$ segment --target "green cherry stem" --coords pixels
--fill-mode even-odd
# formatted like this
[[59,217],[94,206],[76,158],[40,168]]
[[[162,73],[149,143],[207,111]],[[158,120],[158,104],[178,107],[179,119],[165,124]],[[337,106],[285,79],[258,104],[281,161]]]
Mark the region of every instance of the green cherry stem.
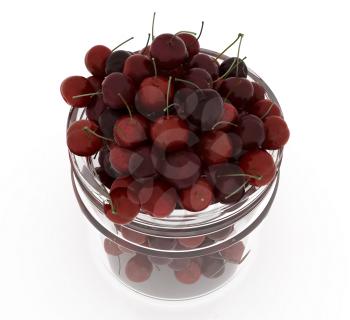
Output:
[[166,103],[166,107],[167,117],[169,117],[169,103],[170,93],[170,89],[172,78],[172,76],[169,76],[167,90]]
[[228,46],[215,58],[216,61],[229,49],[244,35],[240,33],[239,33],[236,39]]
[[213,125],[214,126],[210,129],[213,130],[218,126],[222,124],[230,125],[236,127],[238,127],[238,125],[231,122],[225,121],[220,121],[215,124]]
[[148,33],[148,38],[146,44],[144,48],[141,52],[141,54],[144,54],[145,51],[148,46],[151,34],[150,36],[150,33]]
[[165,112],[172,107],[178,104],[175,103],[173,103],[171,104],[162,110]]
[[201,24],[201,28],[199,34],[197,38],[198,41],[200,37],[201,37],[204,25],[204,21],[202,21]]
[[92,93],[80,94],[82,95],[76,95],[71,98],[76,99],[83,97],[90,97],[98,95],[102,95],[102,92],[100,91]]
[[134,40],[134,37],[130,37],[130,38],[124,41],[114,48],[112,51],[113,52],[124,44],[132,40],[133,38]]
[[[244,36],[244,34],[242,34],[242,37],[241,35],[238,47],[237,56],[236,60],[239,61],[240,50],[242,41]],[[239,70],[238,65],[239,67],[239,63],[237,63],[236,66],[236,77],[238,77]]]
[[274,102],[272,102],[268,109],[268,110],[263,114],[264,115],[259,118],[264,119],[270,112],[274,104]]
[[98,134],[94,131],[88,127],[86,126],[85,125],[82,129],[85,133],[94,135],[95,136],[104,140],[112,142],[115,140],[108,138],[107,138],[103,136]]
[[124,104],[128,111],[129,115],[131,119],[133,118],[132,114],[131,109],[127,102],[124,98],[121,93],[118,93],[118,95]]
[[152,58],[152,62],[154,70],[154,77],[157,77],[157,70],[156,63],[154,58]]
[[152,37],[152,41],[153,41],[155,37],[154,36],[154,28],[155,20],[156,12],[154,12],[153,15],[152,24],[151,33]]

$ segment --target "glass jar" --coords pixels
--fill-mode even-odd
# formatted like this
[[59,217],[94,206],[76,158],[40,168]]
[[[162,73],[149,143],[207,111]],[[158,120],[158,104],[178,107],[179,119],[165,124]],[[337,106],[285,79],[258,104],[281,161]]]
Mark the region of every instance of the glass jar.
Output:
[[[279,171],[282,159],[282,150],[271,151],[277,168],[277,175],[268,185],[258,188],[251,186],[247,188],[244,197],[236,204],[225,204],[217,203],[198,213],[177,209],[167,218],[155,218],[143,213],[139,214],[133,222],[124,226],[115,225],[105,217],[103,207],[109,192],[101,183],[95,169],[97,165],[96,157],[79,157],[69,152],[73,188],[82,211],[92,225],[100,239],[96,257],[103,263],[114,277],[132,290],[151,297],[170,300],[188,299],[203,296],[221,287],[229,281],[251,260],[256,232],[253,232],[266,216],[270,209],[278,187]],[[263,80],[250,69],[248,79],[255,81],[265,88],[267,98],[278,104],[277,99]],[[72,108],[68,120],[68,126],[73,122],[85,118],[84,109]],[[207,50],[201,51],[214,57],[218,54]]]

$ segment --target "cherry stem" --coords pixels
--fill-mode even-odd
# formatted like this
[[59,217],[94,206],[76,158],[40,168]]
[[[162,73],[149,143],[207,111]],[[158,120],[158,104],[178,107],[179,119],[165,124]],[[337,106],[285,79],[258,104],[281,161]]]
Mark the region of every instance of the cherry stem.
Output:
[[216,60],[217,60],[229,49],[244,35],[240,33],[239,33],[236,39],[219,54],[215,59]]
[[154,58],[152,58],[152,60],[154,71],[154,77],[157,77],[157,70],[156,63]]
[[232,125],[230,126],[238,127],[238,125],[231,122],[225,121],[220,121],[215,124],[213,125],[214,126],[210,129],[213,130],[218,126],[221,124]]
[[[237,57],[236,60],[239,61],[240,50],[242,41],[244,36],[244,34],[242,34],[240,38],[239,44],[238,47]],[[238,65],[239,67],[239,63],[237,63],[236,66],[236,77],[238,77],[239,70]]]
[[134,40],[134,37],[130,37],[130,38],[126,40],[114,48],[112,51],[113,52],[121,46],[126,43],[132,40],[133,38]]
[[153,13],[152,26],[151,32],[152,36],[152,41],[153,41],[155,37],[154,36],[154,26],[155,20],[156,12]]
[[126,107],[128,111],[130,118],[132,119],[133,116],[132,115],[131,109],[127,102],[124,98],[121,93],[118,93],[118,95]]
[[272,102],[268,109],[268,110],[263,114],[264,115],[259,118],[264,119],[270,112],[274,104],[274,102]]
[[86,126],[84,126],[83,129],[84,132],[91,134],[97,137],[107,141],[113,142],[115,140],[108,138],[107,138],[98,134],[94,131],[93,130]]
[[109,196],[109,200],[108,198],[107,201],[111,207],[112,213],[113,215],[117,215],[117,212],[114,206],[113,202]]
[[214,83],[222,79],[225,79],[231,72],[234,68],[235,67],[237,66],[238,69],[238,65],[244,61],[247,57],[245,56],[244,58],[240,60],[237,58],[233,60],[228,70],[221,76],[212,82]]
[[242,185],[230,194],[225,197],[225,201],[226,200],[233,196],[237,193],[244,188],[247,183],[248,182],[244,182]]
[[171,82],[172,80],[172,76],[169,76],[168,84],[167,89],[166,103],[166,107],[167,117],[169,117],[169,106],[170,90]]
[[182,82],[193,86],[200,90],[202,89],[196,84],[190,81],[178,78],[173,79],[177,82]]
[[175,34],[176,37],[177,35],[185,33],[186,34],[190,34],[195,36],[197,34],[195,32],[187,31],[180,31],[176,33]]
[[91,97],[97,95],[102,95],[102,92],[101,91],[97,91],[99,92],[89,93],[78,95],[76,95],[71,98],[76,99],[77,99],[81,97],[85,97],[89,96]]
[[241,174],[234,174],[220,175],[217,177],[246,177],[258,180],[261,180],[262,178],[262,176],[256,176],[248,174],[244,174],[245,173]]
[[178,104],[175,103],[173,103],[167,106],[167,107],[163,109],[164,112],[171,108],[172,107]]
[[144,48],[141,52],[141,54],[144,54],[145,51],[148,46],[151,34],[150,36],[150,33],[148,33],[148,38],[146,44]]
[[199,34],[197,38],[198,41],[200,37],[201,37],[204,25],[204,21],[202,21],[201,26],[201,28]]

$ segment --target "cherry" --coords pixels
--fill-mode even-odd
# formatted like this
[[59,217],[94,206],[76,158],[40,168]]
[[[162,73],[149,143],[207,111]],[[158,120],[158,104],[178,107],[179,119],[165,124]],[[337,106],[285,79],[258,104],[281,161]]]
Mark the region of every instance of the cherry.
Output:
[[177,243],[177,239],[165,238],[149,236],[148,241],[149,247],[154,248],[160,250],[164,250],[169,251],[167,250],[172,250],[176,247]]
[[101,114],[98,119],[99,126],[103,135],[104,136],[108,138],[113,139],[114,135],[113,131],[116,120],[120,117],[124,116],[126,112],[126,110],[125,109],[121,109],[115,110],[117,109],[106,108]]
[[239,109],[243,109],[251,99],[254,91],[252,83],[248,80],[244,78],[231,77],[224,80],[221,85],[219,89],[220,94],[224,97],[228,99],[231,103]]
[[198,156],[194,152],[186,150],[181,150],[177,152],[167,155],[165,161],[159,165],[158,170],[161,174],[165,178],[178,189],[183,189],[189,187],[195,183],[199,177],[200,173],[201,162]]
[[231,141],[229,137],[225,132],[221,131],[216,131],[212,132],[205,133],[200,140],[199,147],[201,158],[206,164],[215,164],[227,161],[231,156],[233,150]]
[[163,69],[171,69],[175,68],[184,62],[188,56],[188,53],[184,42],[181,38],[176,35],[168,34],[161,34],[154,39],[151,45],[150,52],[151,56],[156,59],[155,60],[158,66]]
[[74,107],[85,107],[90,101],[91,97],[89,95],[77,98],[73,98],[76,96],[89,94],[93,92],[93,88],[90,83],[85,77],[79,76],[72,76],[65,79],[62,83],[60,87],[60,91],[62,96],[66,103]]
[[110,191],[111,192],[117,189],[123,189],[130,190],[135,194],[137,194],[140,189],[141,185],[131,177],[129,176],[125,177],[117,177],[113,182],[111,186]]
[[276,169],[274,161],[271,155],[267,152],[263,150],[251,150],[242,156],[239,161],[239,165],[243,171],[247,174],[253,176],[247,180],[252,185],[259,187],[268,184],[274,177],[276,173]]
[[207,235],[208,238],[215,241],[220,241],[224,240],[233,232],[234,228],[234,226],[233,225],[228,227],[213,233]]
[[98,152],[98,151],[102,146],[102,141],[101,137],[97,136],[99,132],[98,126],[93,122],[89,120],[80,120],[71,124],[67,131],[67,144],[70,151],[76,155],[81,156],[90,156]]
[[182,205],[184,209],[195,212],[201,211],[208,207],[212,203],[213,199],[213,190],[210,184],[204,178],[200,178],[191,186],[185,189],[180,191],[179,196],[181,201],[181,205]]
[[285,121],[281,117],[277,116],[269,116],[264,119],[264,125],[266,137],[262,148],[269,149],[278,149],[284,146],[287,142],[289,138],[290,133],[287,125]]
[[232,151],[231,158],[236,159],[238,159],[242,152],[243,144],[241,137],[237,134],[233,132],[229,132],[227,133],[230,139],[232,146]]
[[194,83],[195,84],[197,88],[204,89],[209,89],[213,87],[213,82],[211,77],[209,73],[204,69],[197,68],[193,68],[188,70],[186,74],[184,75],[183,79],[192,83],[192,84],[181,83],[181,87],[188,87],[193,88],[193,86]]
[[87,78],[88,82],[89,82],[93,89],[93,92],[98,92],[100,91],[102,87],[102,83],[104,78],[100,78],[95,76],[91,76]]
[[264,124],[260,118],[252,114],[248,114],[240,118],[238,127],[237,132],[240,136],[242,140],[243,144],[243,148],[247,149],[251,149],[260,148],[263,143],[265,139],[265,135]]
[[233,263],[238,264],[241,262],[244,252],[245,248],[244,243],[240,241],[232,245],[227,248],[220,251],[221,256],[226,260]]
[[190,133],[189,132],[189,128],[186,122],[173,114],[168,116],[163,116],[159,118],[155,121],[151,127],[150,132],[151,137],[154,143],[160,148],[164,150],[170,151],[174,151],[179,150],[187,146]]
[[248,110],[251,114],[253,114],[262,119],[263,119],[268,116],[282,116],[280,107],[277,104],[272,101],[267,99],[263,99],[258,101],[254,104],[249,107]]
[[148,146],[143,146],[134,151],[129,160],[129,171],[132,176],[136,179],[145,178],[155,176],[156,172],[152,161],[151,154],[151,148]]
[[201,275],[201,268],[199,263],[195,261],[192,260],[184,269],[176,271],[175,272],[176,279],[180,282],[184,284],[193,284],[199,280]]
[[114,223],[121,224],[127,224],[131,222],[137,215],[140,211],[140,204],[135,193],[131,192],[131,190],[122,189],[118,188],[110,192],[110,200],[112,204],[104,204],[104,210],[106,217]]
[[86,113],[87,117],[89,120],[97,122],[100,116],[105,110],[107,107],[103,100],[103,98],[100,94],[99,96],[95,96],[91,98],[88,105],[87,104]]
[[98,161],[102,169],[111,177],[115,179],[118,175],[116,171],[112,168],[109,159],[109,154],[110,152],[108,147],[106,146],[105,146],[100,149],[98,157]]
[[128,279],[133,282],[137,283],[141,283],[147,281],[150,277],[152,273],[153,269],[153,267],[151,263],[145,255],[137,254],[128,261],[125,268],[125,273]]
[[139,84],[144,79],[152,75],[153,75],[153,69],[152,62],[150,58],[142,54],[136,54],[129,56],[125,61],[123,69],[123,73],[131,79],[132,79],[135,84]]
[[231,104],[226,102],[223,106],[224,111],[222,117],[218,123],[214,125],[216,130],[228,131],[232,129],[232,123],[234,123],[238,118],[238,112],[236,108]]
[[125,107],[125,102],[122,100],[125,100],[127,104],[131,105],[134,101],[135,92],[135,88],[133,82],[127,77],[123,73],[115,72],[108,75],[104,80],[102,84],[102,88],[103,98],[104,102],[110,107],[116,109]]
[[185,33],[185,32],[183,33],[178,33],[177,36],[182,39],[185,44],[189,57],[190,58],[199,53],[200,47],[199,42],[195,36],[189,33]]
[[219,65],[217,61],[208,55],[201,53],[197,53],[199,54],[194,55],[190,61],[189,66],[191,68],[199,68],[204,69],[209,73],[213,80],[214,80],[218,77],[219,71]]
[[177,197],[176,192],[174,188],[164,181],[156,180],[151,183],[145,183],[141,188],[139,192],[139,197],[143,211],[155,217],[161,218],[170,215],[173,211],[175,209]]
[[137,113],[136,115],[130,116],[124,116],[117,118],[114,127],[113,131],[114,135],[114,139],[119,146],[131,148],[141,144],[147,140],[148,136],[148,123],[146,119]]
[[[219,75],[221,76],[226,75],[226,77],[234,77],[247,78],[248,72],[248,71],[247,67],[245,63],[242,59],[234,57],[230,57],[223,61],[219,67]],[[231,68],[231,71],[228,70]]]
[[189,249],[193,249],[198,247],[204,242],[205,238],[205,236],[194,236],[196,237],[184,238],[179,238],[178,240],[179,244],[185,248]]
[[266,92],[264,87],[256,82],[252,82],[253,88],[254,89],[252,98],[251,99],[249,102],[250,105],[254,105],[257,101],[262,100],[266,97],[265,96]]
[[203,261],[201,267],[202,274],[206,277],[210,279],[214,279],[218,278],[224,274],[225,270],[225,262],[223,258],[218,254],[214,254],[216,255],[209,256],[205,256],[203,257]]
[[88,51],[85,56],[85,64],[90,73],[91,72],[94,76],[100,77],[104,77],[105,75],[105,68],[107,59],[110,55],[112,51],[108,48],[102,45],[97,45],[88,50]]
[[133,153],[134,152],[130,150],[125,148],[120,147],[117,145],[113,145],[110,150],[110,153],[109,160],[113,169],[117,171],[119,174],[124,175],[128,175],[129,173],[129,165],[130,157],[131,157]]
[[107,238],[105,238],[104,241],[104,249],[107,254],[114,256],[118,256],[122,254],[123,253],[118,246],[119,245]]
[[191,261],[189,258],[174,258],[168,265],[172,270],[177,271],[183,270],[187,268],[190,265]]
[[102,184],[108,188],[110,188],[113,182],[114,178],[107,174],[105,170],[103,168],[99,167],[98,166],[95,170]]
[[126,227],[121,227],[121,233],[124,238],[133,243],[140,244],[146,243],[147,239],[146,235],[143,234],[135,231]]
[[121,50],[117,50],[117,51],[112,52],[106,61],[105,65],[105,74],[109,75],[110,74],[116,72],[122,72],[123,70],[124,64],[127,58],[131,56],[133,54],[128,51]]

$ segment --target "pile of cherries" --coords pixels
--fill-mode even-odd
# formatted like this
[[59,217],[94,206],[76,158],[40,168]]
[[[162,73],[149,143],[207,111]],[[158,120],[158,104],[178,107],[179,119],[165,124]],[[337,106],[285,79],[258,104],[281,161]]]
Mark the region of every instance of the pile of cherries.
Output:
[[102,45],[93,46],[85,55],[85,64],[92,77],[70,76],[61,83],[61,93],[64,100],[74,108],[85,108],[87,118],[72,123],[67,132],[67,142],[69,150],[76,155],[88,157],[97,154],[100,166],[96,171],[101,181],[109,190],[109,199],[104,207],[105,215],[115,224],[128,224],[141,212],[160,218],[167,217],[178,207],[197,213],[215,202],[236,203],[243,197],[247,186],[261,187],[272,181],[276,172],[274,160],[268,151],[283,148],[289,137],[289,131],[279,106],[266,98],[265,89],[260,85],[247,79],[248,71],[244,59],[239,59],[239,50],[243,35],[239,34],[233,44],[239,42],[237,57],[229,58],[220,63],[220,58],[225,51],[215,57],[200,52],[200,46],[195,34],[186,31],[173,34],[162,34],[152,39],[152,43],[136,53],[117,49],[112,50]]

